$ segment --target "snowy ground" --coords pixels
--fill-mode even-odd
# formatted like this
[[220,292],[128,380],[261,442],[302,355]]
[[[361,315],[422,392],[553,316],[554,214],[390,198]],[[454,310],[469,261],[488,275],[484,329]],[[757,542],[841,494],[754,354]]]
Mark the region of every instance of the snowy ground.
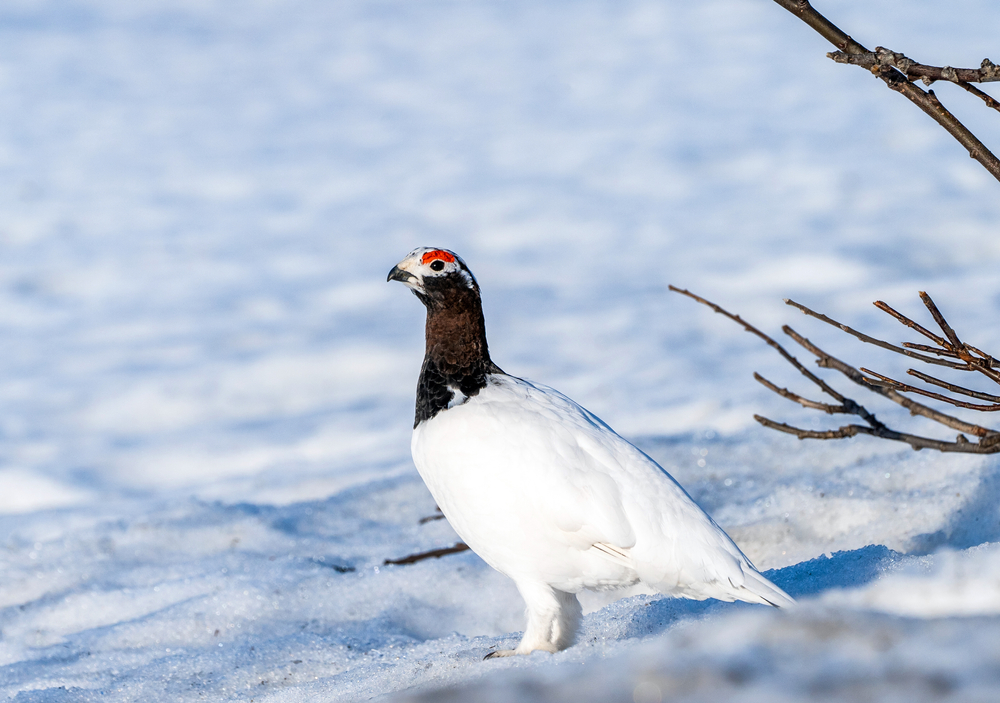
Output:
[[[717,315],[665,290],[668,283],[693,288],[776,333],[786,321],[845,359],[898,373],[907,368],[785,308],[789,296],[881,336],[908,338],[869,304],[878,297],[918,315],[917,289],[930,291],[957,328],[983,349],[1000,350],[1000,202],[996,183],[931,121],[862,71],[829,62],[823,41],[769,0],[494,2],[203,0],[3,0],[0,13],[0,693],[17,701],[156,700],[347,701],[386,696],[496,700],[991,700],[1000,696],[1000,461],[920,452],[867,439],[806,444],[758,428],[751,414],[827,427],[752,382],[752,370],[811,394],[773,352]],[[408,459],[412,395],[422,351],[422,308],[384,275],[412,247],[427,244],[457,249],[481,280],[494,359],[506,370],[560,388],[660,460],[772,578],[803,602],[793,613],[731,604],[591,598],[580,643],[563,653],[482,663],[484,653],[517,639],[522,606],[511,584],[469,552],[409,566],[382,566],[385,559],[452,544],[457,538],[444,521],[419,522],[435,508]],[[974,66],[997,50],[1000,4],[986,0],[927,3],[826,0],[820,8],[864,44],[888,46],[928,63]],[[995,150],[1000,144],[996,118],[958,88],[937,92]],[[870,402],[880,416],[919,429],[893,408]]]

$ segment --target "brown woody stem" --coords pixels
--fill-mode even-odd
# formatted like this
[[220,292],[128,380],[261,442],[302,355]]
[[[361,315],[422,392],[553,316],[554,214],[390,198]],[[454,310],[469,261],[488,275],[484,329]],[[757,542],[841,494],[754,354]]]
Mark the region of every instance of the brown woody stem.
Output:
[[[862,434],[906,443],[916,450],[930,448],[945,452],[984,454],[1000,453],[1000,432],[967,422],[933,409],[904,396],[901,392],[915,392],[964,407],[982,410],[993,410],[990,406],[968,404],[898,382],[886,376],[864,369],[860,370],[833,357],[786,325],[782,330],[817,358],[816,363],[821,367],[837,370],[853,382],[904,407],[913,415],[921,416],[963,433],[953,442],[899,432],[886,426],[862,405],[838,392],[806,369],[779,343],[742,319],[717,305],[686,290],[670,286],[670,290],[683,294],[736,322],[774,348],[801,373],[838,401],[837,405],[809,400],[785,388],[780,387],[755,372],[754,378],[773,392],[804,407],[832,414],[853,414],[863,419],[868,425],[848,425],[832,430],[806,430],[755,415],[755,419],[766,427],[794,435],[802,439],[839,439]],[[864,341],[934,363],[944,361],[933,357],[925,357],[865,335],[799,304],[785,300],[805,313],[843,330]],[[930,379],[937,385],[968,394],[978,394],[910,370],[913,374]],[[982,358],[975,361],[988,366],[993,363],[993,358],[975,350]],[[892,310],[896,318],[912,327],[920,325]],[[926,336],[947,345],[952,344],[921,327]],[[971,370],[970,365],[945,362],[955,368]],[[965,433],[977,437],[978,442],[970,442]],[[965,354],[972,348],[958,342]],[[928,348],[931,353],[938,353],[938,349]],[[952,329],[951,333],[957,341],[957,336]]]
[[432,558],[439,558],[448,555],[467,551],[471,548],[466,544],[462,542],[458,542],[454,546],[450,547],[432,550],[425,552],[413,554],[399,559],[385,559],[383,565],[404,565],[416,563],[420,561]]
[[[926,92],[909,80],[908,75],[891,64],[875,62],[869,69],[891,89],[900,93],[937,122],[967,150],[971,158],[975,159],[1000,182],[1000,160],[969,130],[951,113],[946,109],[932,92]],[[779,5],[799,18],[840,50],[829,55],[839,61],[838,53],[851,57],[873,53],[857,42],[812,7],[808,0],[773,0]],[[985,62],[981,71],[987,71],[991,76],[996,67]],[[849,58],[842,62],[855,62],[861,59]]]

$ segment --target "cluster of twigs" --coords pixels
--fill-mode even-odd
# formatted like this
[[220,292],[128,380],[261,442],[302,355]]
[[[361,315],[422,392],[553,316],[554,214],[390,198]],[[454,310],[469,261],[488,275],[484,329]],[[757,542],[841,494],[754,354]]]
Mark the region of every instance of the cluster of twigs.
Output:
[[800,19],[839,49],[826,55],[835,61],[864,67],[884,81],[887,86],[903,95],[936,121],[968,150],[969,154],[1000,182],[1000,160],[967,128],[949,111],[944,107],[933,91],[925,91],[913,83],[918,79],[928,85],[936,81],[953,82],[983,100],[988,107],[1000,110],[1000,102],[971,84],[1000,81],[1000,68],[985,58],[979,69],[968,69],[930,66],[913,61],[902,54],[878,46],[873,53],[849,36],[812,7],[808,0],[773,0]]
[[[908,374],[954,395],[948,395],[904,383],[862,367],[856,368],[830,355],[786,324],[782,331],[814,356],[818,366],[836,370],[858,385],[906,408],[912,415],[921,416],[959,432],[954,442],[900,432],[887,426],[861,404],[837,391],[802,364],[780,344],[757,328],[719,306],[686,290],[670,286],[671,290],[696,300],[739,324],[774,348],[795,368],[836,402],[827,403],[811,400],[778,386],[756,372],[753,377],[770,390],[804,407],[830,414],[854,415],[862,419],[866,424],[849,424],[836,429],[821,431],[803,429],[755,415],[755,419],[766,427],[794,435],[801,439],[840,439],[863,434],[906,443],[916,450],[927,448],[948,452],[987,454],[1000,452],[1000,431],[962,420],[915,401],[904,394],[921,395],[958,407],[987,412],[1000,411],[1000,396],[969,389],[913,369]],[[784,301],[806,314],[836,327],[860,340],[928,364],[980,374],[1000,385],[1000,362],[988,354],[962,341],[927,294],[921,291],[920,297],[944,336],[938,335],[881,301],[874,303],[877,307],[929,340],[933,344],[904,343],[899,346],[871,337],[791,300]],[[989,403],[972,403],[962,398],[971,398]]]

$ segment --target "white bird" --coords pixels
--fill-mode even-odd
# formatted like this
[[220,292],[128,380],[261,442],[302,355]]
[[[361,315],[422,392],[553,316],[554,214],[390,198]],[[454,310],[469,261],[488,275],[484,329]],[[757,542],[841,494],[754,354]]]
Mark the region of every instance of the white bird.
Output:
[[702,600],[708,598],[783,606],[793,605],[794,600],[758,572],[732,540],[663,468],[590,412],[556,390],[506,374],[489,359],[479,286],[463,260],[448,249],[417,248],[389,272],[388,279],[405,283],[426,307],[426,350],[417,388],[416,413],[411,448],[415,466],[455,532],[489,565],[513,579],[527,606],[527,628],[516,649],[492,652],[488,657],[561,650],[572,645],[582,613],[576,594],[583,589],[609,589],[641,583],[670,596]]

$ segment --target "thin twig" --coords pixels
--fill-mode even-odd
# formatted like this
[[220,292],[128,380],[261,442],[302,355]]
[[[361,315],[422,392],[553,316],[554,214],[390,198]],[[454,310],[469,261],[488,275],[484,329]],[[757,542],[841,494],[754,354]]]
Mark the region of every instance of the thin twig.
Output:
[[951,404],[958,407],[985,412],[993,412],[1000,411],[1000,404],[986,405],[970,403],[951,398],[945,395],[903,383],[884,375],[862,367],[861,371],[871,376],[878,378],[881,383],[887,387],[900,392],[913,393]]
[[902,346],[908,349],[927,352],[950,358],[958,359],[958,354],[952,351],[917,343],[903,342]]
[[404,565],[416,563],[420,561],[432,558],[439,558],[447,555],[464,552],[470,549],[468,545],[462,542],[458,542],[453,547],[442,548],[414,554],[396,560],[390,559],[386,559],[382,565]]
[[430,522],[438,520],[445,519],[445,516],[439,507],[435,505],[435,512],[431,515],[420,518],[418,522],[420,525]]
[[997,367],[996,359],[975,347],[965,342],[966,349],[974,354],[978,355],[983,361],[987,362],[987,365],[991,368]]
[[777,394],[787,399],[797,403],[807,408],[819,410],[829,414],[845,414],[849,412],[844,404],[839,405],[827,404],[806,399],[790,391],[786,388],[782,388],[755,372],[753,377],[763,385]]
[[[818,431],[802,429],[783,423],[779,423],[755,414],[754,419],[764,426],[782,432],[795,435],[800,439],[841,439],[863,434],[894,441],[905,442],[916,450],[925,449],[934,449],[944,452],[983,454],[997,453],[1000,442],[989,443],[985,442],[973,443],[963,437],[955,442],[942,441],[885,429],[878,429],[860,425],[847,425],[834,430]],[[1000,440],[1000,435],[995,436]]]
[[1000,111],[1000,101],[998,101],[983,91],[965,82],[959,82],[958,85],[967,91],[983,100],[987,107]]
[[883,301],[879,300],[873,303],[876,307],[890,315],[904,325],[916,331],[929,339],[947,351],[954,352],[956,356],[960,356],[958,350],[952,348],[948,341],[919,324],[896,310]]
[[948,324],[943,315],[928,294],[922,290],[917,293],[934,320],[942,330],[949,341],[949,346],[939,342],[943,347],[949,347],[958,354],[961,359],[965,360],[963,353],[965,348],[952,327]]
[[812,7],[807,0],[775,0],[775,2],[799,18],[840,50],[848,54],[860,54],[869,52],[866,48],[854,40]]
[[926,382],[946,389],[953,392],[958,393],[982,400],[998,403],[1000,403],[1000,396],[998,396],[969,389],[936,378],[913,369],[909,369],[907,373],[916,377]]

